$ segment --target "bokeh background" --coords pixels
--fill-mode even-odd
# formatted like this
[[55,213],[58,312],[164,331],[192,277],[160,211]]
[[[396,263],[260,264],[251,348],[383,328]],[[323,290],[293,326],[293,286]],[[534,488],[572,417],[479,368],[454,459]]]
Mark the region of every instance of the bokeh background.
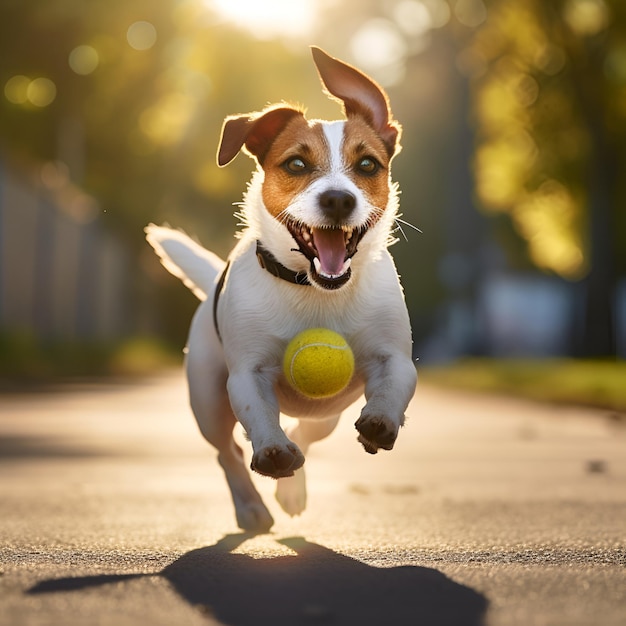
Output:
[[589,399],[615,407],[620,386],[626,388],[626,164],[626,3],[619,0],[163,0],[2,0],[0,7],[0,373],[4,382],[64,375],[144,372],[180,357],[196,298],[163,270],[143,239],[143,226],[152,221],[180,227],[223,256],[231,249],[238,221],[234,214],[254,164],[243,155],[225,169],[216,167],[215,154],[223,117],[284,100],[306,105],[310,117],[336,118],[340,109],[322,94],[308,47],[312,43],[368,72],[388,90],[394,113],[404,127],[403,150],[394,163],[394,178],[400,183],[402,216],[393,252],[404,284],[414,331],[415,354],[424,368],[442,365],[457,383],[470,371],[483,384],[508,371],[513,389],[526,380],[533,389],[557,367],[568,368],[568,384],[574,389],[593,379]]

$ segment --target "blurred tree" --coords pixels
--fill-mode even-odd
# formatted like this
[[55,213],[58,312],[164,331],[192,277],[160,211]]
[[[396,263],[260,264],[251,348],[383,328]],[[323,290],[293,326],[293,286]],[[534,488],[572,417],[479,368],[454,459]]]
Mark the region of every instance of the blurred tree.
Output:
[[614,303],[617,272],[626,270],[626,225],[622,209],[626,182],[618,173],[626,166],[626,5],[620,0],[529,0],[525,2],[493,0],[489,4],[489,19],[480,27],[466,53],[466,61],[473,70],[477,143],[474,165],[478,198],[489,212],[508,214],[520,235],[527,241],[530,257],[537,266],[571,280],[582,280],[585,308],[581,355],[615,355]]
[[[121,0],[85,2],[78,0],[13,0],[3,3],[0,24],[0,86],[5,89],[0,101],[0,144],[15,157],[37,161],[59,159],[70,167],[72,177],[98,198],[108,223],[124,234],[133,233],[138,237],[146,220],[167,218],[174,210],[199,215],[202,208],[227,206],[226,211],[218,211],[217,232],[232,231],[232,202],[242,189],[236,173],[225,170],[216,176],[215,153],[222,119],[230,113],[262,108],[271,96],[285,97],[285,77],[295,86],[300,82],[299,59],[277,41],[255,42],[248,37],[235,37],[232,28],[219,22],[206,3],[189,0],[155,3],[145,0],[128,3]],[[51,87],[55,95],[47,102],[33,98],[37,81]],[[273,67],[273,73],[257,71],[262,67]]]
[[[183,226],[222,255],[232,247],[235,224],[233,201],[239,200],[252,165],[245,157],[218,172],[215,157],[221,123],[227,114],[261,109],[268,102],[306,91],[308,84],[316,84],[315,73],[298,71],[308,50],[304,46],[299,55],[290,52],[280,40],[258,41],[222,21],[203,0],[126,1],[122,0],[5,0],[0,9],[0,148],[3,158],[41,171],[40,185],[56,185],[62,177],[82,186],[98,201],[99,211],[88,219],[98,219],[125,240],[136,257],[136,268],[157,266],[143,239],[143,228],[149,220]],[[190,316],[196,300],[163,272],[152,272],[161,287],[158,305],[169,333],[174,325],[185,332],[180,316]],[[149,302],[144,281],[140,281],[134,296],[139,303]]]
[[[518,265],[528,262],[518,241],[525,239],[529,257],[536,266],[585,285],[587,296],[585,352],[609,353],[614,347],[610,308],[616,274],[626,266],[626,215],[617,209],[625,199],[626,183],[618,174],[625,157],[626,77],[625,6],[621,0],[452,0],[365,0],[357,4],[319,0],[320,25],[311,40],[370,73],[388,88],[396,115],[404,125],[403,149],[393,173],[401,183],[404,218],[424,229],[424,236],[406,231],[412,244],[395,249],[413,311],[426,312],[419,335],[426,338],[454,290],[470,300],[490,236],[475,210],[467,161],[472,158],[477,198],[506,238],[504,246]],[[218,172],[214,157],[223,118],[229,114],[254,110],[283,99],[306,102],[313,117],[336,117],[337,107],[322,96],[302,33],[295,38],[252,34],[255,24],[244,11],[247,3],[200,0],[134,0],[4,0],[0,9],[0,150],[11,158],[27,160],[42,168],[42,185],[68,174],[99,200],[99,219],[131,243],[140,263],[156,264],[143,242],[142,226],[149,220],[182,225],[222,255],[231,248],[234,224],[232,203],[240,198],[252,164],[245,158]],[[153,278],[166,288],[159,308],[182,329],[178,307],[188,316],[196,302],[178,283],[159,270]],[[216,12],[219,5],[235,11],[239,29]],[[472,107],[475,127],[467,124],[466,111]],[[518,234],[499,227],[511,223]]]

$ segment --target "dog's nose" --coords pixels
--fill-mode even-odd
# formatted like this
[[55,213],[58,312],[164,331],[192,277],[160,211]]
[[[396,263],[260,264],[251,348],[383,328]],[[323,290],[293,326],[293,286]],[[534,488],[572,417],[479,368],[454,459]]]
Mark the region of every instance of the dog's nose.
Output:
[[344,221],[356,207],[356,197],[350,192],[342,190],[328,190],[320,194],[319,199],[319,204],[325,215],[338,224]]

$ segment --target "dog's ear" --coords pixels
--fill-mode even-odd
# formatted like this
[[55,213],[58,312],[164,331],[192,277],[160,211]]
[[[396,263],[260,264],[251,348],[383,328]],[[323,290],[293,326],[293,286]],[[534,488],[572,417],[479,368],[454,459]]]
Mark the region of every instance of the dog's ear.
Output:
[[303,116],[302,111],[293,107],[280,105],[265,110],[261,112],[227,117],[224,122],[217,157],[217,162],[220,167],[224,166],[231,162],[243,147],[251,155],[256,158],[261,165],[273,141],[292,118],[298,115]]
[[328,95],[342,101],[346,116],[361,115],[368,121],[379,134],[383,140],[391,158],[399,149],[399,140],[401,128],[397,121],[393,120],[387,96],[383,89],[373,80],[357,69],[329,55],[320,48],[312,46],[311,51],[322,83]]

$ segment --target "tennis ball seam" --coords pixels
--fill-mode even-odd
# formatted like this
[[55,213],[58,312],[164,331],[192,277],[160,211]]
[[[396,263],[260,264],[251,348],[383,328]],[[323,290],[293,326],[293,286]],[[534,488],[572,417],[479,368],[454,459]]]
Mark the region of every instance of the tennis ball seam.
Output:
[[341,345],[331,344],[323,342],[316,342],[303,345],[296,350],[291,357],[290,362],[290,378],[292,383],[296,385],[296,380],[294,374],[294,364],[298,355],[303,351],[309,348],[314,347],[325,347],[344,351],[350,349],[348,345]]
[[309,399],[318,399],[332,397],[347,387],[353,376],[355,367],[354,356],[349,342],[340,334],[330,329],[320,328],[313,328],[302,331],[294,336],[285,349],[283,361],[283,371],[284,379],[298,392]]

